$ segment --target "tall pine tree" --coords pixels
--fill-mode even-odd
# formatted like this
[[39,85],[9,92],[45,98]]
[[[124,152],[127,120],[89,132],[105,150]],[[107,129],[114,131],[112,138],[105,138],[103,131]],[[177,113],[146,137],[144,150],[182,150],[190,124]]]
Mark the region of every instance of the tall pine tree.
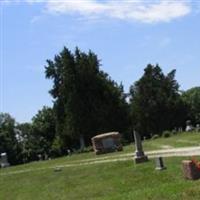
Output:
[[131,97],[130,102],[132,115],[133,127],[139,131],[142,135],[149,136],[152,134],[161,134],[165,130],[170,130],[176,127],[182,126],[184,122],[185,118],[185,110],[184,105],[180,97],[179,92],[179,86],[175,79],[175,69],[166,75],[164,75],[161,69],[158,65],[154,66],[149,64],[144,70],[144,74],[135,84],[131,86],[130,91]]
[[54,100],[54,107],[56,115],[57,133],[61,140],[63,147],[76,143],[80,137],[84,138],[87,144],[89,143],[91,137],[98,133],[117,130],[123,132],[127,129],[129,116],[128,112],[128,108],[123,91],[123,86],[116,83],[105,73],[99,69],[100,64],[97,55],[90,51],[87,53],[81,52],[77,47],[74,53],[72,53],[65,47],[59,55],[55,56],[54,61],[48,60],[46,68],[46,78],[53,79],[53,87],[50,92]]

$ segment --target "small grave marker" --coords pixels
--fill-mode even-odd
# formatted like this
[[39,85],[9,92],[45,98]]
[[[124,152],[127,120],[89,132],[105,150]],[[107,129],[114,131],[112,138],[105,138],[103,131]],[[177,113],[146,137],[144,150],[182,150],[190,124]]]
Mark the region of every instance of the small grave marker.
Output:
[[54,170],[54,172],[59,172],[63,170],[59,167],[55,167]]
[[159,170],[163,170],[167,168],[164,166],[164,165],[162,157],[157,157],[156,160],[156,168],[154,169]]
[[5,153],[1,153],[1,163],[0,161],[1,165],[1,168],[9,167],[10,165],[7,159],[7,153],[3,152]]

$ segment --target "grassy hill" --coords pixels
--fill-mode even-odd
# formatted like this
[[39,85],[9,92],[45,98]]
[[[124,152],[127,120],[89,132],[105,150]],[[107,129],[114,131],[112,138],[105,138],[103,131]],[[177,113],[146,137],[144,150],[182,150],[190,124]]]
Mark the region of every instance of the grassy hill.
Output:
[[[101,163],[88,164],[89,161],[93,161],[101,159],[107,159],[120,156],[123,157],[123,154],[129,153],[134,151],[133,144],[125,147],[123,152],[119,152],[95,156],[92,152],[74,155],[70,157],[64,157],[48,161],[34,162],[29,164],[21,165],[0,170],[0,199],[5,200],[30,200],[34,199],[41,200],[65,200],[102,199],[106,200],[139,199],[144,200],[149,199],[158,200],[162,199],[167,200],[179,199],[184,200],[188,199],[193,200],[200,200],[200,181],[187,181],[182,178],[181,161],[186,158],[164,158],[167,170],[161,171],[154,171],[155,165],[153,158],[147,163],[135,165],[132,160]],[[162,149],[173,147],[200,146],[200,133],[181,133],[168,138],[161,138],[154,140],[150,140],[144,141],[144,147],[145,151],[149,150]],[[55,173],[54,168],[61,165],[61,171]]]

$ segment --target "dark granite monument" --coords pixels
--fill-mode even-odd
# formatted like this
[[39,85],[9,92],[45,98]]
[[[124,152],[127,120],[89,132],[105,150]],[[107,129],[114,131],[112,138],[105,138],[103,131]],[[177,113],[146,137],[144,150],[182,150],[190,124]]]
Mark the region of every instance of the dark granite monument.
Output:
[[139,134],[135,131],[133,132],[134,134],[135,146],[136,150],[135,151],[135,156],[134,160],[135,158],[135,163],[138,164],[136,163],[140,163],[148,161],[148,157],[144,154],[142,144],[141,138]]

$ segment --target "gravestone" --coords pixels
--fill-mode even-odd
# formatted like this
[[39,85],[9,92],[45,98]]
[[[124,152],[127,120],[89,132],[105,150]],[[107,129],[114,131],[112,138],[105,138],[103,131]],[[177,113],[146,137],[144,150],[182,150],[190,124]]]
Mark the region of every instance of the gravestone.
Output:
[[195,164],[195,163],[190,160],[183,160],[182,162],[183,174],[184,178],[191,180],[193,180],[200,179],[200,170]]
[[61,172],[63,170],[59,167],[55,167],[54,170],[54,172]]
[[141,138],[139,134],[135,131],[134,132],[135,148],[136,148],[135,155],[135,161],[136,165],[138,163],[146,162],[148,161],[148,157],[144,154],[142,144]]
[[197,124],[196,127],[196,131],[199,132],[200,132],[200,124]]
[[70,149],[67,149],[67,155],[70,156],[72,155],[72,153]]
[[79,139],[80,143],[80,149],[82,152],[85,148],[85,141],[83,135],[80,135]]
[[111,133],[106,133],[97,135],[91,139],[94,151],[96,154],[96,155],[104,153],[107,153],[115,151],[122,151],[123,149],[121,142],[121,135],[117,132],[109,132]]
[[42,161],[42,155],[40,154],[37,155],[39,161]]
[[156,160],[156,168],[154,169],[159,170],[163,170],[167,168],[164,166],[164,165],[162,157],[157,157]]
[[8,162],[7,157],[7,153],[1,153],[1,168],[4,168],[10,166],[10,164]]
[[115,149],[115,145],[113,139],[114,138],[106,138],[102,140],[103,146],[105,149]]
[[190,120],[187,120],[186,123],[186,127],[185,131],[188,132],[192,131],[193,129],[192,125]]
[[182,127],[179,127],[178,132],[183,132]]

